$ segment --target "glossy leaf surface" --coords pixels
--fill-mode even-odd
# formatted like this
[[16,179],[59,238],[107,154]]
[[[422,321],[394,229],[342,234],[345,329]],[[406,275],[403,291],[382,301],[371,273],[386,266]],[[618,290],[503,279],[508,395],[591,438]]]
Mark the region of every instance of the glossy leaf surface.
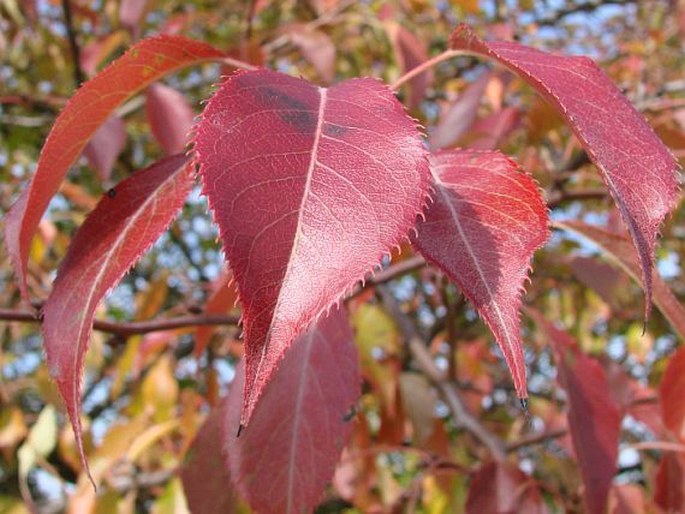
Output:
[[452,47],[482,54],[497,60],[517,73],[558,109],[569,124],[592,160],[602,172],[603,178],[615,201],[638,250],[646,296],[645,315],[649,313],[651,302],[651,282],[655,245],[660,225],[666,216],[674,207],[678,197],[677,162],[638,112],[604,73],[587,57],[553,55],[512,42],[484,42],[467,25],[460,25],[449,39]]
[[182,206],[194,182],[192,173],[185,156],[177,155],[160,161],[146,169],[138,172],[119,184],[103,198],[78,231],[61,266],[51,294],[43,309],[44,320],[43,324],[44,344],[49,370],[65,403],[77,440],[81,457],[85,462],[79,413],[82,368],[90,337],[95,310],[105,293],[116,285],[126,272],[155,241],[168,226]]
[[415,245],[428,261],[439,267],[462,289],[493,333],[504,355],[520,399],[527,397],[525,365],[520,334],[519,312],[522,290],[533,254],[548,238],[547,210],[537,186],[532,177],[522,172],[514,162],[497,152],[455,150],[439,152],[432,157],[432,171],[435,184],[433,202],[425,212],[425,221],[417,223],[418,236]]
[[416,126],[387,87],[372,79],[349,80],[328,89],[318,88],[302,80],[268,70],[236,73],[227,79],[209,102],[199,124],[195,144],[206,194],[218,224],[223,245],[236,280],[243,312],[247,375],[242,421],[246,426],[258,399],[292,341],[348,291],[405,238],[424,202],[429,179],[428,164]]
[[24,297],[28,299],[25,274],[30,245],[41,217],[69,169],[96,131],[122,102],[165,74],[186,66],[209,60],[216,60],[223,56],[222,52],[204,43],[177,36],[159,36],[141,42],[130,49],[121,57],[95,77],[84,84],[73,96],[56,120],[42,149],[35,173],[29,185],[12,207],[6,218],[6,242]]
[[351,432],[352,423],[348,416],[360,393],[360,380],[357,352],[344,309],[333,308],[329,314],[294,342],[265,391],[253,414],[251,424],[237,437],[235,435],[240,425],[240,409],[245,367],[241,365],[229,393],[226,430],[227,452],[231,472],[241,493],[255,511],[262,513],[291,514],[311,511],[321,498],[326,484],[332,477],[341,452]]
[[572,440],[585,488],[584,496],[587,512],[591,514],[601,514],[605,512],[608,495],[617,469],[618,448],[621,420],[620,412],[612,397],[606,375],[599,362],[583,353],[573,338],[550,323],[538,312],[529,309],[528,312],[550,342],[555,354],[560,385],[565,389],[568,399],[569,408],[567,415]]

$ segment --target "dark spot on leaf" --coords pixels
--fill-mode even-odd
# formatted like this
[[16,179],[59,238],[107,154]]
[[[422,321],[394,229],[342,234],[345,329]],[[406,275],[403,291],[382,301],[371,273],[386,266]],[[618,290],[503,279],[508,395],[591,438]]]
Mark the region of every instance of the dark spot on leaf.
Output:
[[312,132],[316,129],[317,122],[315,114],[311,107],[301,100],[272,87],[266,87],[257,89],[260,103],[273,107],[279,110],[279,117],[298,131],[307,133]]
[[295,128],[300,132],[311,133],[315,131],[317,123],[315,117],[311,112],[295,111],[284,111],[279,113],[279,117],[284,121]]
[[323,130],[324,134],[331,137],[337,138],[341,138],[350,130],[346,127],[330,123],[326,123]]
[[241,434],[245,427],[243,424],[239,424],[238,430],[236,436],[237,438],[240,437]]
[[114,198],[116,195],[116,191],[114,188],[110,188],[106,193],[109,198]]
[[356,406],[355,405],[351,405],[347,413],[344,414],[343,419],[344,422],[348,422],[352,420],[355,416],[357,412]]

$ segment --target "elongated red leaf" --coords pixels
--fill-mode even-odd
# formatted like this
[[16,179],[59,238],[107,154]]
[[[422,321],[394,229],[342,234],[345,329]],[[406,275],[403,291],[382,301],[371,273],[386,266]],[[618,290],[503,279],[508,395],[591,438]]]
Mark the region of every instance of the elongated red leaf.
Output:
[[605,373],[599,363],[582,352],[573,338],[550,323],[539,312],[528,309],[528,313],[550,341],[556,357],[560,385],[565,389],[568,399],[569,409],[567,414],[570,431],[585,490],[584,496],[587,512],[591,514],[601,514],[605,512],[608,495],[617,467],[618,448],[621,420],[619,409],[613,400]]
[[336,463],[351,432],[352,424],[346,417],[360,394],[360,377],[356,349],[344,309],[333,308],[329,314],[294,342],[265,391],[253,414],[251,424],[239,437],[234,436],[240,425],[240,409],[245,366],[241,366],[229,393],[227,425],[227,452],[232,476],[236,481],[239,489],[254,511],[264,514],[294,514],[311,511],[320,499],[326,484],[333,476]]
[[452,48],[476,52],[495,59],[521,76],[555,107],[570,125],[590,157],[600,170],[628,228],[639,254],[645,292],[645,317],[649,314],[651,303],[651,280],[655,246],[660,225],[668,213],[674,208],[678,197],[677,162],[638,112],[591,59],[586,57],[553,55],[512,42],[484,42],[466,25],[460,25],[450,37]]
[[243,312],[247,374],[242,422],[247,425],[257,400],[292,341],[378,263],[407,234],[423,204],[428,184],[428,165],[418,131],[390,90],[374,79],[349,80],[328,89],[316,87],[303,80],[270,71],[240,72],[228,78],[209,102],[197,129],[196,148],[206,193],[218,223],[224,248],[236,279]]
[[74,95],[58,117],[42,149],[35,174],[26,190],[12,207],[6,218],[6,240],[9,253],[24,297],[28,299],[26,287],[26,268],[30,245],[41,217],[69,169],[98,128],[106,121],[117,107],[128,98],[162,76],[183,67],[204,61],[222,58],[223,53],[207,44],[181,37],[165,35],[141,41],[99,74],[84,84]]
[[[194,513],[207,514],[231,514],[237,511],[238,496],[236,490],[231,485],[228,464],[223,451],[222,444],[225,432],[224,427],[227,414],[228,403],[225,399],[221,405],[212,410],[199,430],[188,452],[188,456],[181,470],[181,478],[190,510]],[[233,433],[228,437],[234,437]]]
[[498,152],[466,150],[439,151],[432,158],[432,171],[435,184],[434,202],[427,210],[424,221],[417,224],[418,235],[415,245],[428,261],[442,269],[464,292],[493,333],[511,371],[517,393],[520,398],[527,398],[524,355],[520,335],[519,310],[521,303],[521,294],[533,254],[549,237],[547,210],[536,183],[513,162]]
[[662,416],[665,425],[676,437],[685,442],[685,396],[683,392],[685,389],[685,348],[681,347],[670,359],[661,384],[659,390],[659,395],[661,400]]
[[[636,281],[641,282],[641,272],[638,257],[628,238],[582,222],[574,221],[556,222],[555,226],[567,231],[573,232],[587,239],[600,247],[603,251],[603,255],[616,263],[630,276]],[[654,302],[676,332],[685,340],[685,309],[674,295],[667,283],[656,272],[652,272]]]
[[82,442],[82,432],[79,414],[82,368],[91,333],[95,309],[103,297],[165,230],[183,204],[193,184],[192,168],[184,155],[176,155],[163,160],[121,182],[103,198],[78,231],[61,266],[51,294],[43,309],[43,325],[44,343],[50,374],[64,400],[75,434],[81,457],[86,466]]
[[146,114],[153,134],[167,155],[171,155],[183,152],[186,146],[188,136],[192,128],[195,116],[192,108],[186,99],[181,93],[166,85],[157,83],[150,86],[146,93]]

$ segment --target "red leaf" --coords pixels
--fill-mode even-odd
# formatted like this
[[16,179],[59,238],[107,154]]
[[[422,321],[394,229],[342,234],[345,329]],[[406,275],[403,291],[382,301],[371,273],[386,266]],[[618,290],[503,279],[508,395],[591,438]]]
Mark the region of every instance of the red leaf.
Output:
[[[556,226],[564,230],[571,231],[589,240],[601,248],[604,255],[614,261],[636,281],[640,282],[641,272],[637,255],[628,238],[578,221],[555,222]],[[685,338],[685,310],[673,293],[667,283],[656,272],[652,272],[654,302],[674,330],[679,334],[681,338]]]
[[119,184],[103,198],[78,231],[61,266],[51,294],[43,308],[43,323],[44,343],[50,374],[55,381],[64,400],[75,434],[81,457],[86,467],[79,414],[82,368],[90,337],[95,310],[101,299],[121,278],[147,248],[152,245],[173,219],[181,207],[193,184],[192,167],[188,166],[186,156],[180,155],[167,158],[133,175]]
[[216,218],[227,257],[235,276],[243,311],[247,375],[242,423],[247,425],[256,402],[292,341],[333,305],[405,237],[422,207],[428,184],[428,166],[418,130],[389,89],[374,79],[348,80],[329,89],[318,88],[305,81],[273,71],[240,72],[228,78],[210,101],[197,128],[196,147],[205,190]]
[[74,95],[58,117],[42,149],[33,180],[12,207],[6,218],[6,243],[24,297],[28,300],[26,285],[26,269],[30,245],[40,219],[52,197],[57,191],[68,170],[95,132],[110,116],[115,108],[131,96],[162,76],[180,68],[201,62],[221,58],[223,53],[209,45],[178,36],[160,36],[142,41],[130,49],[121,57],[95,77],[84,84]]
[[[228,268],[213,284],[213,291],[203,307],[206,314],[226,314],[234,307],[237,301],[237,296],[236,285],[232,278],[232,274]],[[201,356],[210,340],[216,328],[211,326],[198,326],[196,330],[194,354],[197,357]]]
[[427,210],[424,221],[417,224],[418,236],[415,245],[428,261],[439,267],[462,289],[493,333],[502,351],[513,377],[515,387],[520,398],[527,397],[524,358],[520,335],[519,312],[522,290],[533,254],[548,238],[547,210],[536,183],[512,161],[499,153],[468,150],[440,151],[432,158],[432,168],[435,184],[434,202]]
[[119,117],[115,115],[107,120],[94,134],[91,140],[84,149],[84,154],[91,166],[95,168],[101,181],[107,181],[110,179],[112,170],[118,156],[125,146],[126,140],[126,132],[123,120]]
[[662,456],[656,472],[654,499],[655,503],[667,512],[672,513],[682,512],[685,507],[685,458],[682,454],[673,452],[665,452]]
[[[231,514],[237,510],[236,505],[238,500],[236,492],[231,486],[229,468],[223,452],[222,443],[224,439],[224,423],[227,413],[227,402],[223,401],[221,405],[210,412],[188,451],[188,457],[181,470],[181,478],[190,511],[205,514]],[[234,437],[233,433],[228,437]]]
[[673,209],[678,198],[677,163],[640,114],[620,92],[607,76],[587,57],[553,55],[512,42],[483,42],[467,25],[460,25],[450,37],[451,47],[483,54],[497,60],[521,76],[555,107],[570,125],[590,157],[601,171],[608,188],[617,204],[639,253],[646,299],[645,316],[649,314],[651,306],[651,280],[655,246],[659,228],[666,215]]
[[151,85],[146,92],[146,114],[153,134],[167,155],[171,155],[182,152],[186,149],[187,137],[192,128],[195,116],[192,108],[184,96],[173,88],[157,83]]
[[352,424],[346,417],[360,394],[360,379],[357,353],[345,311],[335,308],[306,333],[296,340],[283,360],[254,411],[250,426],[241,433],[240,437],[234,437],[240,425],[240,409],[244,366],[240,365],[238,373],[229,393],[227,426],[227,450],[231,474],[237,481],[238,488],[255,512],[286,514],[310,512],[320,499],[326,484],[333,476],[336,464],[351,432]]
[[570,432],[585,488],[585,500],[587,511],[592,514],[604,514],[609,491],[617,469],[618,448],[621,420],[619,409],[612,399],[610,388],[604,371],[598,362],[584,354],[573,339],[569,335],[553,326],[538,312],[528,309],[527,311],[552,344],[556,357],[560,385],[565,389],[568,399],[569,409],[567,414]]
[[469,487],[465,510],[467,514],[498,513],[515,513],[538,514],[548,513],[547,509],[534,480],[518,469],[504,462],[489,462],[481,467],[472,478]]
[[659,389],[659,394],[661,399],[662,415],[665,426],[677,437],[685,442],[685,397],[683,393],[685,390],[685,348],[682,347],[670,358]]

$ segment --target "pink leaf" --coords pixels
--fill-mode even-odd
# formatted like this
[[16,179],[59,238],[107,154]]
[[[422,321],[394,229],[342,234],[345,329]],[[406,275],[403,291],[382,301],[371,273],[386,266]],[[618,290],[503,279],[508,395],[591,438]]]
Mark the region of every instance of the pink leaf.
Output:
[[235,433],[239,429],[242,383],[245,373],[242,364],[229,393],[227,426],[227,451],[232,477],[236,478],[239,489],[254,511],[262,513],[293,514],[311,511],[320,499],[326,484],[332,477],[341,452],[351,432],[352,424],[346,417],[360,394],[360,379],[357,354],[345,310],[334,308],[329,314],[294,342],[265,391],[253,414],[251,424],[236,438]]
[[553,55],[512,42],[483,42],[467,25],[459,25],[450,38],[452,47],[482,54],[497,60],[517,73],[558,109],[572,128],[590,157],[600,170],[628,228],[639,255],[645,291],[645,316],[648,316],[651,306],[651,280],[655,246],[659,228],[666,215],[673,209],[678,198],[677,162],[645,121],[644,117],[635,109],[610,80],[590,58]]
[[566,333],[556,328],[538,312],[529,308],[528,313],[550,341],[556,356],[559,382],[566,392],[568,398],[569,408],[567,415],[570,430],[585,489],[584,498],[588,514],[601,514],[605,512],[608,495],[614,477],[617,471],[618,448],[621,420],[619,409],[612,399],[610,388],[604,371],[598,362],[584,354],[573,339]]
[[[404,27],[393,21],[387,20],[384,24],[394,51],[395,59],[400,69],[401,74],[405,74],[424,62],[428,59],[427,44],[414,34]],[[410,93],[407,102],[408,106],[412,109],[417,108],[425,96],[426,91],[433,81],[433,74],[432,70],[427,70],[409,81],[410,89]]]
[[90,337],[95,310],[102,298],[153,243],[167,227],[183,204],[193,184],[192,170],[183,154],[162,160],[121,182],[103,198],[78,231],[61,266],[51,294],[43,309],[43,324],[44,342],[50,374],[64,400],[74,430],[82,461],[86,467],[79,413],[82,368]]
[[[589,240],[600,247],[603,251],[603,255],[614,261],[629,275],[636,281],[640,282],[641,278],[640,264],[635,251],[628,238],[579,221],[568,221],[563,223],[559,222],[554,225],[564,230],[571,231]],[[681,338],[685,338],[685,310],[679,301],[674,295],[669,286],[657,273],[652,271],[653,292],[654,302],[674,330],[679,334]]]
[[6,244],[24,297],[28,300],[28,292],[26,286],[26,269],[30,245],[41,217],[51,199],[57,191],[68,170],[95,132],[122,102],[160,77],[177,69],[204,61],[220,59],[224,54],[209,45],[178,36],[160,36],[142,41],[130,49],[121,57],[95,77],[87,82],[77,91],[57,118],[42,149],[35,174],[29,185],[12,207],[6,218]]
[[515,467],[503,462],[490,462],[485,464],[475,473],[470,482],[466,504],[465,513],[470,514],[495,513],[511,513],[544,514],[548,512],[541,495],[534,480]]
[[285,32],[288,36],[291,42],[299,49],[303,56],[314,68],[324,82],[328,84],[334,80],[336,50],[331,38],[325,33],[321,31],[309,28],[301,23],[289,26]]
[[[227,411],[227,401],[223,401],[221,405],[210,412],[188,451],[188,457],[181,470],[181,477],[190,510],[195,513],[210,514],[231,514],[237,511],[236,507],[238,500],[236,491],[231,487],[229,467],[223,452],[222,443],[225,434],[224,427]],[[234,433],[227,436],[234,437]]]
[[91,166],[95,168],[101,181],[107,181],[110,179],[112,170],[118,156],[124,148],[126,141],[126,132],[123,120],[119,117],[115,115],[111,117],[96,131],[91,140],[84,149],[84,154],[88,160]]
[[527,398],[524,357],[520,334],[519,312],[522,290],[533,254],[548,238],[547,210],[537,185],[531,177],[520,170],[515,163],[498,152],[466,151],[440,151],[432,157],[432,169],[435,185],[434,203],[427,210],[424,221],[417,224],[418,235],[415,245],[428,261],[439,267],[462,289],[493,333],[502,351],[513,377],[515,387],[520,398]]
[[153,134],[167,155],[171,155],[182,152],[186,149],[187,137],[192,128],[195,115],[192,108],[184,96],[173,88],[157,83],[151,85],[146,92],[146,115]]
[[430,143],[432,148],[436,149],[445,148],[454,145],[468,130],[476,119],[481,100],[491,76],[489,73],[485,73],[474,82],[468,86],[452,105],[447,108],[445,113],[441,116],[440,121],[436,128],[430,136]]
[[195,145],[205,189],[219,226],[221,238],[236,280],[243,311],[247,375],[242,421],[246,426],[260,395],[292,341],[333,305],[405,237],[423,206],[429,179],[428,165],[417,128],[389,89],[374,79],[347,80],[329,89],[317,88],[306,81],[263,69],[255,72],[240,72],[228,78],[209,102],[198,126]]

